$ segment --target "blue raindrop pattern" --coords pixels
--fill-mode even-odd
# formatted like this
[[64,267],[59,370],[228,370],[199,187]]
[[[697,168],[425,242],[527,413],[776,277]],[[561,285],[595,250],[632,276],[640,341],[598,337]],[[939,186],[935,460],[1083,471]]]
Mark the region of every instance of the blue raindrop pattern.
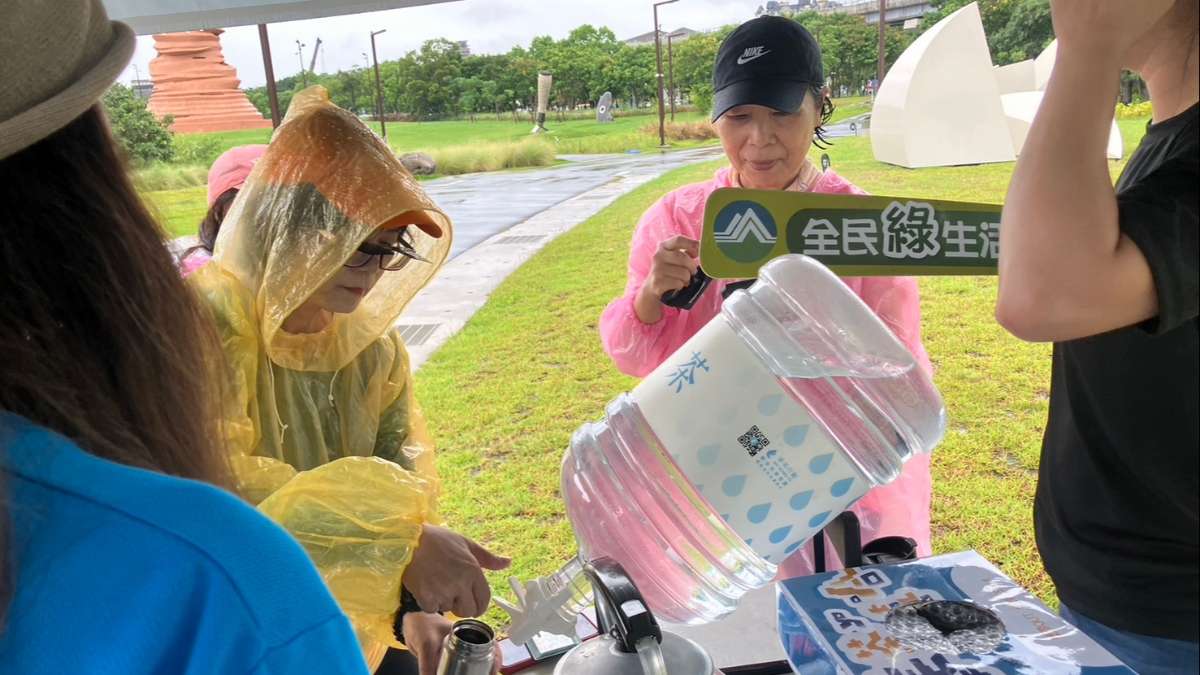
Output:
[[804,442],[808,433],[809,425],[795,425],[786,429],[784,433],[784,439],[787,444],[792,447],[800,447]]
[[760,400],[757,407],[760,414],[766,417],[774,416],[780,409],[782,402],[782,395],[777,394],[764,397]]
[[806,490],[796,494],[790,499],[789,504],[794,511],[801,511],[807,507],[811,501],[813,494],[813,490]]
[[765,503],[752,506],[747,513],[747,520],[754,524],[759,524],[765,521],[771,509],[771,503]]
[[809,468],[812,473],[820,475],[825,473],[830,468],[833,457],[832,453],[826,453],[813,458],[809,463]]
[[734,498],[738,497],[744,490],[747,478],[745,475],[738,474],[727,478],[722,482],[722,491],[727,497]]
[[[707,444],[698,443],[681,457],[673,455],[682,468],[691,467],[700,481],[693,485],[720,512],[720,518],[741,535],[748,547],[758,541],[765,559],[778,561],[800,549],[815,531],[826,525],[833,516],[852,502],[846,499],[865,488],[850,466],[808,422],[785,426],[780,424],[770,436],[772,449],[799,474],[784,490],[766,492],[761,488],[754,462],[772,461],[766,454],[751,459],[748,474],[726,469],[746,465],[741,461],[747,455],[736,442],[709,436]],[[777,393],[750,400],[754,410],[762,419],[775,417],[782,421],[785,397]],[[736,412],[727,409],[718,414],[715,421],[725,426],[724,419],[738,417]],[[690,422],[679,420],[681,426]]]
[[855,480],[853,477],[842,479],[833,483],[830,489],[831,495],[836,498],[840,498],[848,493]]

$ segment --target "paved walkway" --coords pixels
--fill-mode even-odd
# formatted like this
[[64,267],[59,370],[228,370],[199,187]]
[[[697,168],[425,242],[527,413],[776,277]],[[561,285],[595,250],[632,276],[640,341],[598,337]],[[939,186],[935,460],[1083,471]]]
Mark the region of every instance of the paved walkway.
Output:
[[484,304],[499,284],[546,244],[611,204],[616,198],[676,167],[720,157],[720,148],[705,148],[697,150],[629,156],[589,156],[569,165],[544,170],[458,177],[425,183],[427,190],[454,220],[456,240],[449,261],[404,311],[399,321],[415,369],[462,327]]
[[[415,370],[485,304],[490,294],[507,277],[547,243],[612,203],[616,198],[674,168],[723,156],[718,146],[690,150],[634,155],[594,155],[562,156],[572,163],[540,170],[476,174],[446,178],[424,183],[426,190],[454,221],[455,237],[450,259],[427,288],[414,299],[399,320]],[[829,138],[856,135],[846,123],[830,126]]]
[[481,173],[447,177],[423,183],[424,190],[453,218],[455,229],[455,240],[449,257],[454,258],[491,237],[559,203],[623,177],[651,174],[657,175],[674,168],[720,155],[719,148],[710,147],[684,151],[607,155],[568,155],[560,158],[569,160],[569,164],[531,170]]

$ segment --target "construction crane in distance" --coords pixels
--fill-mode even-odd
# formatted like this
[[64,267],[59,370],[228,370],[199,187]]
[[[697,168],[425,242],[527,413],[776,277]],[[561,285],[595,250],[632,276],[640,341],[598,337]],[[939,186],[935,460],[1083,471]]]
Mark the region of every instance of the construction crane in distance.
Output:
[[315,73],[315,66],[318,54],[319,54],[322,43],[321,37],[318,37],[315,43],[309,68],[308,70]]

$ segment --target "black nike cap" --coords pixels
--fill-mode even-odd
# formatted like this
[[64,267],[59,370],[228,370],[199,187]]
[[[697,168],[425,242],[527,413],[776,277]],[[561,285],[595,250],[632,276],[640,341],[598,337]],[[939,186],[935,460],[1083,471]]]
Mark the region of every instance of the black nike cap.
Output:
[[824,86],[824,78],[820,49],[814,37],[796,21],[783,17],[763,16],[742,24],[727,37],[719,48],[713,73],[714,105],[712,118],[714,122],[731,108],[741,105],[756,104],[787,112],[794,112],[800,108],[809,89]]

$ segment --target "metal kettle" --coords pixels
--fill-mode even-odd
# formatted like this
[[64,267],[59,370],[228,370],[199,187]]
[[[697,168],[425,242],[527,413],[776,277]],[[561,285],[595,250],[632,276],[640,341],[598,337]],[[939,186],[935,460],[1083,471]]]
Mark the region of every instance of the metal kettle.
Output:
[[637,588],[620,564],[610,558],[604,557],[588,562],[584,572],[593,586],[597,616],[601,636],[578,645],[563,657],[554,670],[554,675],[711,675],[715,672],[712,658],[695,642],[661,629]]

